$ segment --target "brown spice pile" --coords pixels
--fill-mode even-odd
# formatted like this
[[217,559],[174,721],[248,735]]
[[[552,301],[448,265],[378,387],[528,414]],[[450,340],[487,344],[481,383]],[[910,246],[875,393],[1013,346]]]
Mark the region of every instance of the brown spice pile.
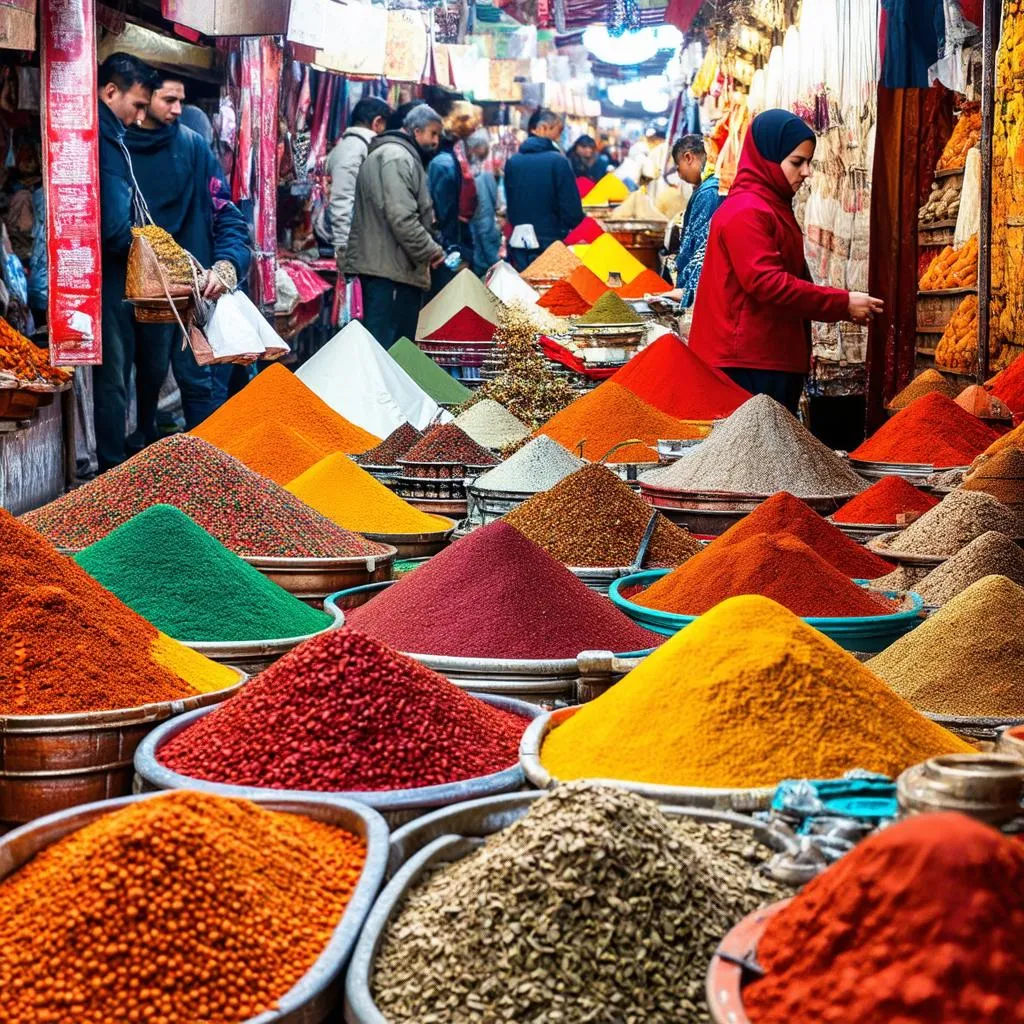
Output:
[[558,280],[566,277],[579,267],[583,266],[583,262],[561,241],[555,241],[519,275],[526,281],[535,281]]
[[921,595],[926,604],[934,606],[944,605],[972,584],[987,576],[998,575],[1006,577],[1024,587],[1024,550],[1012,540],[1000,533],[989,531],[977,538],[931,572],[912,588]]
[[1014,447],[1006,447],[991,457],[979,460],[967,474],[961,486],[965,490],[986,492],[1007,506],[1024,506],[1024,451]]
[[[548,491],[537,494],[505,516],[505,520],[563,564],[575,567],[624,567],[632,564],[653,511],[623,480],[603,465],[593,464],[580,469]],[[701,550],[701,544],[685,530],[660,514],[644,563],[646,567],[676,567]]]
[[954,400],[960,391],[960,386],[949,380],[939,371],[932,369],[927,369],[915,378],[887,404],[886,408],[895,411],[901,410],[923,395],[933,391],[937,391]]

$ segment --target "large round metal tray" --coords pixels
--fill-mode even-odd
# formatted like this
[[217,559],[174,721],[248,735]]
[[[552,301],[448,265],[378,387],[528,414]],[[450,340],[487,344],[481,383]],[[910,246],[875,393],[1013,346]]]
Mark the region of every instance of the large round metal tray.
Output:
[[178,642],[218,663],[236,666],[251,675],[263,670],[306,640],[341,627],[344,623],[344,612],[338,608],[333,608],[326,613],[332,616],[333,621],[323,629],[303,636],[265,640],[222,642],[179,640]]
[[445,517],[450,525],[439,531],[414,534],[392,534],[364,532],[361,535],[372,541],[385,544],[396,549],[396,559],[405,559],[431,556],[441,551],[450,543],[457,523]]
[[[542,794],[515,794],[478,801],[429,815],[396,832],[389,860],[390,882],[381,894],[368,917],[350,963],[345,989],[345,1021],[349,1024],[390,1024],[374,1002],[371,986],[376,959],[389,925],[400,910],[408,895],[429,872],[444,864],[459,860],[479,849],[486,837],[501,831],[522,817]],[[798,843],[790,836],[738,815],[691,807],[661,806],[667,816],[723,823],[753,831],[759,841],[795,861],[798,857]]]
[[[435,808],[521,788],[524,780],[520,764],[490,775],[447,784],[409,789],[340,792],[330,791],[297,791],[238,785],[209,781],[182,775],[163,765],[157,758],[161,747],[214,709],[203,708],[166,723],[149,734],[135,752],[134,762],[137,790],[190,789],[222,796],[251,799],[257,796],[275,795],[283,799],[357,802],[368,806],[384,815],[391,825],[403,822]],[[542,713],[536,706],[520,701],[478,693],[471,695],[492,706],[532,720]]]
[[880,535],[893,532],[893,524],[855,524],[838,522],[832,516],[828,516],[826,520],[847,536],[859,543],[866,544]]
[[[722,788],[663,786],[613,779],[592,779],[594,781],[625,789],[661,803],[678,806],[700,807],[745,812],[768,809],[777,786],[761,788]],[[523,736],[520,749],[520,762],[527,780],[538,789],[552,789],[559,782],[544,767],[540,759],[541,748],[548,733],[573,716],[579,709],[574,706],[550,712],[534,720]]]
[[78,805],[130,794],[133,755],[138,745],[156,724],[177,716],[219,703],[236,693],[247,682],[247,674],[237,669],[237,682],[222,689],[167,702],[152,703],[133,708],[60,715],[0,716],[0,823],[22,823]]
[[926,717],[954,733],[971,742],[996,742],[1003,731],[1024,723],[1024,716],[1016,717],[968,717],[933,714],[922,710]]
[[928,477],[936,473],[944,473],[954,469],[965,469],[968,467],[936,467],[932,465],[924,464],[871,462],[848,458],[849,465],[855,472],[869,480],[876,481],[889,476],[898,476],[913,484],[920,486],[925,485]]
[[[341,828],[358,836],[366,843],[367,853],[361,876],[327,946],[305,975],[280,999],[276,1008],[249,1019],[243,1024],[319,1024],[328,1019],[340,997],[344,971],[365,920],[384,878],[387,856],[388,830],[380,815],[364,805],[341,800],[329,802],[300,800],[261,793],[250,798],[267,810],[297,814]],[[160,798],[163,794],[151,793],[92,803],[47,816],[11,832],[0,841],[0,879],[8,877],[47,847],[105,815],[136,802]]]
[[309,604],[320,608],[326,595],[341,589],[391,579],[392,568],[397,552],[393,546],[383,545],[388,549],[384,554],[335,558],[288,558],[243,556],[247,562],[285,590]]
[[917,566],[932,569],[948,560],[955,552],[943,555],[926,555],[903,552],[889,548],[886,543],[903,531],[898,530],[878,535],[865,545],[868,549],[879,556],[902,565]]

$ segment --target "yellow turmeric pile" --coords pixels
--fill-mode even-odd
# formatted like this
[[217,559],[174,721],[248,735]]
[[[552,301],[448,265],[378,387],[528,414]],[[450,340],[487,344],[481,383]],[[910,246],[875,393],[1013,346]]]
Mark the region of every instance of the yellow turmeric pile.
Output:
[[322,459],[290,482],[286,489],[322,515],[339,525],[356,532],[375,534],[419,534],[443,532],[451,528],[454,523],[445,517],[424,512],[404,500],[342,453],[337,452]]
[[173,1024],[239,1024],[270,1010],[312,966],[329,941],[361,875],[366,852],[364,843],[352,834],[300,815],[269,811],[249,802],[190,792],[174,792],[138,802],[105,815],[53,844],[0,884],[0,1020],[20,1024],[111,1024],[116,1021]]
[[858,767],[894,776],[907,767],[939,754],[971,751],[972,747],[925,718],[850,654],[771,599],[745,595],[725,601],[666,642],[614,687],[548,734],[540,754],[544,766],[556,779],[607,778],[661,785],[736,788],[769,787],[786,778],[831,778]]
[[978,249],[978,235],[973,235],[959,250],[947,245],[932,261],[919,282],[920,289],[925,291],[974,287],[977,285]]

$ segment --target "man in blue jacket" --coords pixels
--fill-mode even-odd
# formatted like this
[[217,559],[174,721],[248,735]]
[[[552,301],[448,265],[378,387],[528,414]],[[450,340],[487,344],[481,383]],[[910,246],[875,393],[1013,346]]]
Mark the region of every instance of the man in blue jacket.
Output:
[[[131,155],[136,180],[153,220],[209,270],[204,286],[205,298],[214,299],[234,287],[248,272],[251,256],[248,225],[240,211],[231,203],[219,163],[205,139],[179,122],[185,98],[185,85],[179,78],[159,73],[143,127],[129,127],[125,142]],[[158,345],[165,373],[170,364],[179,387],[187,429],[193,429],[215,410],[213,372],[210,366],[199,367],[189,346],[182,347],[181,330],[177,324],[161,325]],[[155,421],[143,424],[140,412],[140,428],[148,438],[155,433]]]
[[510,260],[518,270],[524,269],[541,252],[557,240],[563,240],[585,218],[574,174],[568,160],[554,142],[562,135],[563,123],[561,116],[542,107],[532,115],[528,123],[530,135],[521,145],[518,153],[508,160],[505,171],[505,182],[508,219],[513,229],[512,243],[517,241],[517,230],[531,225],[540,249],[509,245]]
[[145,328],[136,335],[136,325],[131,307],[124,300],[128,250],[132,242],[133,189],[130,157],[124,143],[126,126],[144,120],[155,79],[154,71],[133,55],[114,53],[99,67],[99,152],[102,258],[102,363],[93,368],[94,410],[98,465],[101,472],[125,460],[126,425],[132,367],[136,367],[136,384],[140,417],[153,417],[163,376],[158,356],[147,343]]

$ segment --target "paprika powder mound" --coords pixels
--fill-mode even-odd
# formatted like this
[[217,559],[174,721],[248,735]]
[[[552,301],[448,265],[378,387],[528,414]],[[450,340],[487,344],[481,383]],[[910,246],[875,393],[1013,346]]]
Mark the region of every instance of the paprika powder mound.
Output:
[[156,628],[119,600],[70,559],[58,553],[48,542],[5,511],[0,509],[0,715],[72,714],[119,709],[180,699],[233,684],[238,678],[233,671],[160,636]]
[[[564,565],[576,567],[625,567],[633,563],[654,510],[619,477],[604,465],[594,464],[579,469],[548,490],[533,496],[503,517],[505,522],[514,527]],[[703,549],[701,544],[686,530],[657,512],[657,523],[643,564],[649,567],[675,567]]]
[[507,523],[500,521],[473,531],[348,615],[348,624],[400,651],[447,656],[505,659],[572,659],[585,650],[608,650],[619,653],[651,649],[664,639],[637,626],[603,597],[585,586],[561,564]]
[[610,378],[612,382],[628,389],[644,401],[667,414],[681,419],[712,420],[728,416],[752,396],[718,370],[711,367],[698,356],[675,334],[667,333],[639,352]]
[[932,495],[920,490],[899,476],[886,476],[845,504],[830,517],[837,523],[883,525],[898,525],[898,517],[911,513],[921,514],[934,507],[939,500]]
[[985,385],[995,396],[1003,401],[1015,415],[1024,414],[1024,358],[1018,357],[1005,368],[989,380]]
[[1019,1018],[1024,995],[1024,971],[1019,970],[1019,923],[1024,913],[1024,843],[964,815],[948,812],[912,816],[866,839],[797,894],[790,903],[770,919],[757,947],[757,960],[767,973],[743,989],[743,1005],[752,1024],[792,1024],[796,1021],[895,1022],[902,1024],[1002,1024]]
[[388,549],[339,527],[272,482],[209,443],[191,435],[179,434],[158,441],[127,461],[43,507],[24,515],[21,520],[61,547],[76,549],[87,547],[153,504],[169,504],[179,508],[231,551],[244,556],[309,558],[384,555]]
[[304,636],[328,628],[332,617],[303,603],[219,543],[180,510],[170,505],[153,505],[75,556],[75,561],[126,604],[171,637],[191,641],[231,643]]
[[874,579],[891,572],[892,565],[848,537],[799,499],[785,491],[781,491],[762,503],[713,542],[709,548],[718,550],[760,534],[795,537],[811,548],[820,558],[849,578]]
[[602,298],[608,289],[606,281],[593,272],[590,268],[584,265],[573,271],[566,280],[584,300],[586,304],[585,312]]
[[836,778],[855,766],[895,777],[905,768],[942,753],[971,752],[974,748],[923,716],[853,656],[776,602],[755,595],[727,599],[672,637],[617,684],[548,734],[541,751],[541,762],[556,779],[601,778],[677,786],[744,788],[774,786],[786,778]]
[[352,629],[344,628],[306,641],[249,683],[241,693],[178,734],[156,752],[159,761],[179,774],[216,782],[281,789],[328,791],[368,791],[404,789],[447,784],[507,770],[517,764],[519,743],[528,721],[518,715],[489,706],[417,662]]
[[407,502],[344,455],[339,452],[325,458],[289,483],[286,489],[306,504],[338,525],[359,532],[386,534],[417,534],[442,532],[452,528],[452,521],[443,516],[426,513]]
[[668,291],[672,288],[662,277],[653,270],[646,268],[629,283],[618,289],[618,294],[624,299],[643,299],[647,294],[659,295]]
[[860,617],[890,614],[898,610],[894,603],[861,588],[819,556],[804,542],[792,536],[760,533],[726,545],[714,543],[631,599],[637,605],[681,615],[702,615],[726,598],[755,594],[771,598],[801,617]]
[[543,308],[550,310],[556,316],[564,317],[581,315],[587,312],[592,304],[581,296],[572,285],[568,277],[556,282],[542,295],[537,304]]
[[366,855],[365,843],[353,834],[302,815],[265,810],[254,803],[192,792],[162,794],[112,811],[50,845],[0,884],[0,982],[4,995],[0,1019],[19,1024],[106,1024],[142,1020],[170,1024],[240,1024],[272,1009],[313,965],[328,944],[360,879]]
[[[583,457],[591,461],[604,460],[613,463],[657,463],[657,440],[662,439],[689,439],[701,437],[707,430],[668,415],[645,402],[625,388],[609,380],[578,398],[543,424],[539,432],[553,438],[575,454],[583,443]],[[615,445],[638,438],[639,443],[626,445],[611,453]]]
[[249,468],[283,486],[330,453],[316,445],[297,430],[264,419],[250,430],[242,434],[236,439],[222,446],[222,450],[237,459]]
[[929,392],[913,401],[889,420],[850,454],[851,458],[867,462],[922,464],[943,468],[968,465],[998,437],[997,433],[976,417],[939,392]]
[[277,362],[262,371],[247,385],[192,431],[194,435],[220,447],[232,444],[259,422],[269,420],[296,430],[325,452],[342,451],[347,454],[360,453],[380,443],[381,439],[339,415],[290,371]]

